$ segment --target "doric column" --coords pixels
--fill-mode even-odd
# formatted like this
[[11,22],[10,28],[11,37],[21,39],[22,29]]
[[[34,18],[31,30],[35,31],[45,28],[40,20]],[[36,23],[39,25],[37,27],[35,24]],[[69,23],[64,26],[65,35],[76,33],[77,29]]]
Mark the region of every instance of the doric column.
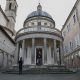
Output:
[[52,56],[52,60],[53,64],[55,64],[54,53],[55,53],[54,50],[54,41],[53,44],[51,52]]
[[17,64],[19,59],[19,42],[17,42],[16,47],[14,58],[14,64]]
[[63,48],[63,44],[64,43],[60,42],[60,54],[61,60],[61,64],[63,64],[64,60],[63,59],[64,55]]
[[47,62],[47,40],[48,39],[44,38],[44,64],[48,63]]
[[34,64],[35,64],[35,40],[36,39],[32,38],[32,48],[31,59],[31,63]]
[[22,58],[24,61],[24,57],[25,49],[25,40],[23,40],[22,43]]
[[52,40],[54,41],[54,63],[57,64],[57,53],[56,44],[56,40]]

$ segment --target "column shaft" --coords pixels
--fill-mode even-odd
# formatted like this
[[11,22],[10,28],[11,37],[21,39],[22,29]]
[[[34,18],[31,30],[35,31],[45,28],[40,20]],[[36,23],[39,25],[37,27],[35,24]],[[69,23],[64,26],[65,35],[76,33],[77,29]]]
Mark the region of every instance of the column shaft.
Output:
[[61,60],[61,64],[63,64],[64,60],[63,59],[64,55],[63,57],[64,54],[63,49],[63,45],[61,41],[60,44],[60,50]]
[[17,64],[19,59],[19,45],[18,41],[16,45],[16,50],[14,51],[16,51],[14,56],[15,60],[14,58],[14,64]]
[[22,59],[24,60],[25,48],[25,40],[23,40],[22,45]]
[[52,50],[51,54],[52,52],[53,54],[52,53],[53,64],[55,63],[54,57],[54,42],[53,44],[51,52]]
[[57,53],[56,44],[56,40],[54,40],[54,63],[57,64]]
[[34,64],[35,64],[35,39],[33,37],[32,42],[32,48],[31,59],[31,63]]
[[2,52],[3,57],[2,62],[2,67],[4,67],[4,52]]
[[45,37],[44,42],[44,64],[48,63],[47,62],[47,41]]

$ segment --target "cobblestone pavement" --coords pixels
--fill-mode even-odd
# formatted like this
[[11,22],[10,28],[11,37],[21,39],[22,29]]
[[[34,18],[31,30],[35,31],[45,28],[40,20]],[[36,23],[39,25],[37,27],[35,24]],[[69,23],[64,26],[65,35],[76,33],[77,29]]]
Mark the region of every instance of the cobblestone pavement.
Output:
[[21,75],[15,74],[4,74],[0,73],[0,80],[80,80],[80,72],[72,74],[25,74]]

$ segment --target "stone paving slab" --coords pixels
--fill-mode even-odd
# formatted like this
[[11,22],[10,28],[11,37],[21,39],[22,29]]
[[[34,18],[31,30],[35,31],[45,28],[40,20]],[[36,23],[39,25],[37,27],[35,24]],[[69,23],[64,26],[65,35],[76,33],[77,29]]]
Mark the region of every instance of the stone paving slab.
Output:
[[4,74],[0,73],[0,80],[80,80],[80,72],[73,74],[33,74],[35,75],[31,74],[24,74],[20,75],[16,74]]

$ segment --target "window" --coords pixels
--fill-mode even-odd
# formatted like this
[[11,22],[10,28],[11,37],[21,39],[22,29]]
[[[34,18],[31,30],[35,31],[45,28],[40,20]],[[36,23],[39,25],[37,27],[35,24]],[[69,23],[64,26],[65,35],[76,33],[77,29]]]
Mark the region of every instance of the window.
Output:
[[72,49],[72,42],[70,42],[70,49]]
[[75,37],[75,42],[76,48],[79,44],[80,46],[80,42],[79,35],[78,33]]
[[74,47],[74,45],[72,41],[72,50]]
[[66,35],[66,31],[63,32],[63,37],[67,36]]
[[15,5],[15,13],[17,9]]
[[11,10],[11,6],[12,4],[10,2],[9,6],[9,10]]
[[33,25],[34,25],[33,21],[32,24]]
[[41,26],[41,22],[38,22],[38,26]]
[[76,16],[74,14],[73,18],[75,24],[76,21]]
[[65,52],[68,53],[68,48],[69,47],[65,46]]
[[67,25],[67,29],[69,33],[70,30],[70,25],[71,24]]
[[44,23],[44,25],[47,25],[47,23]]

